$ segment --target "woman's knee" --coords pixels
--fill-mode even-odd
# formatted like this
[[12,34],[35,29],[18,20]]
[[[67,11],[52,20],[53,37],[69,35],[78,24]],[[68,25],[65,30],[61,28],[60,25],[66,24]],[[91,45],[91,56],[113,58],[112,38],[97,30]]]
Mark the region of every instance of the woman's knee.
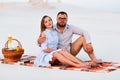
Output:
[[65,51],[63,51],[63,50],[58,53],[63,55],[67,52]]
[[59,53],[56,52],[52,55],[56,58],[59,56]]

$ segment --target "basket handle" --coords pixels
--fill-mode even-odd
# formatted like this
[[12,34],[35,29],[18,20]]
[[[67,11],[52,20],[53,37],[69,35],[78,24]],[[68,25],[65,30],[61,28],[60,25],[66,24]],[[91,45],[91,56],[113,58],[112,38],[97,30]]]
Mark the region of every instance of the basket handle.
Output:
[[[18,43],[18,45],[21,49],[22,47],[22,46],[20,42],[16,39],[11,39],[17,41]],[[5,44],[5,48],[8,48],[8,41],[9,43],[8,39],[7,42]]]

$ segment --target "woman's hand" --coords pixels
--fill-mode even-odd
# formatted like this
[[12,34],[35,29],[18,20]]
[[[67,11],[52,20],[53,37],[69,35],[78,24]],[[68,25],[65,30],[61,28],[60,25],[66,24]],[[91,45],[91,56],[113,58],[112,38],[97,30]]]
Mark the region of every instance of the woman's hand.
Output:
[[47,48],[47,49],[42,50],[47,53],[49,53],[53,51],[51,48]]

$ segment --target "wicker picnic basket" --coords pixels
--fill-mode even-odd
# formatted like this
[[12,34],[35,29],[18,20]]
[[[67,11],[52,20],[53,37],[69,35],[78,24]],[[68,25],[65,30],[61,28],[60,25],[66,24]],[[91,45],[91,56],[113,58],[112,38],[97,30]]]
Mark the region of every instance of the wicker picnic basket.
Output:
[[13,39],[11,40],[17,41],[18,45],[17,47],[18,49],[17,50],[13,49],[12,50],[8,48],[8,44],[9,42],[8,40],[5,44],[5,46],[6,47],[2,48],[2,53],[4,57],[4,62],[15,62],[19,61],[23,53],[24,53],[24,49],[23,49],[21,44],[17,39]]

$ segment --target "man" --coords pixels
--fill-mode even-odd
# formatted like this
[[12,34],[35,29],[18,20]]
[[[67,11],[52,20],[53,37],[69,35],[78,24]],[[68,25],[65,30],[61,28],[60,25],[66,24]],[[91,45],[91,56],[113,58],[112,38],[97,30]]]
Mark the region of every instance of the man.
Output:
[[[62,48],[63,50],[63,48],[67,50],[74,56],[76,56],[79,52],[81,49],[82,48],[83,48],[85,52],[89,55],[90,59],[94,62],[99,62],[99,60],[97,60],[94,54],[94,51],[92,46],[90,37],[88,33],[88,32],[85,31],[72,25],[67,24],[68,16],[66,12],[62,11],[60,12],[58,12],[57,17],[57,23],[54,27],[57,32],[58,32],[59,40],[58,48]],[[79,39],[78,37],[72,44],[72,38],[73,34],[79,35]],[[44,38],[39,37],[38,42],[40,44],[46,39]]]

